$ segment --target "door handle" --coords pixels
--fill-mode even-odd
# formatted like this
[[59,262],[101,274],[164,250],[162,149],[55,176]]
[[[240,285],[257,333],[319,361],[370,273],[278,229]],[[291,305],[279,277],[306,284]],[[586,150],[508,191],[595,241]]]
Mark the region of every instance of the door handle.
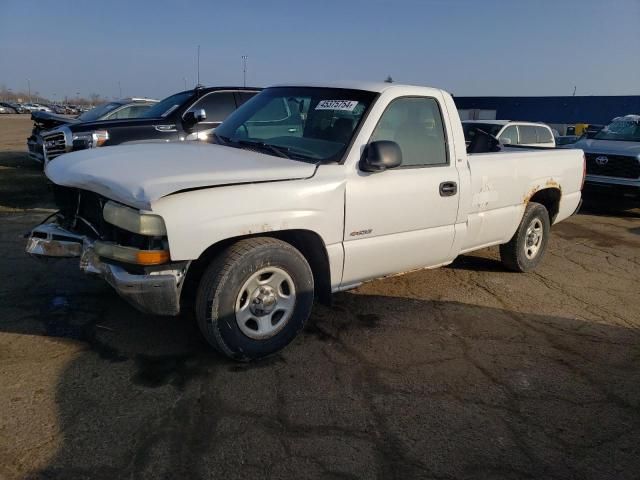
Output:
[[442,182],[439,187],[439,190],[440,196],[446,197],[447,196],[453,196],[457,194],[457,183],[452,181],[448,181],[446,182]]

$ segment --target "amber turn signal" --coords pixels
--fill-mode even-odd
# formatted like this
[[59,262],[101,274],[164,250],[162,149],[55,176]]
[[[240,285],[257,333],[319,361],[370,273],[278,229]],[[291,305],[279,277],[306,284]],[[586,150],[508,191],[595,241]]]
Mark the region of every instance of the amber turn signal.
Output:
[[153,265],[162,264],[168,262],[170,258],[169,252],[165,250],[145,251],[142,250],[137,252],[136,259],[136,263],[142,265]]

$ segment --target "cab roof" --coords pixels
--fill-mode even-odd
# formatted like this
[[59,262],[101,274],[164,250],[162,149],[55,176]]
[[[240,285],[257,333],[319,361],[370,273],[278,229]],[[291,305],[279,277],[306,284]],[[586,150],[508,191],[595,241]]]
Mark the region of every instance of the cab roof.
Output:
[[415,93],[421,92],[427,94],[437,92],[443,92],[443,90],[436,88],[423,86],[395,83],[379,82],[357,81],[340,81],[336,82],[326,82],[322,83],[312,82],[305,82],[289,83],[272,85],[272,87],[304,87],[327,88],[334,88],[360,90],[381,93],[390,90],[409,91]]
[[475,123],[480,124],[499,125],[504,126],[510,124],[526,125],[543,126],[549,126],[542,122],[523,121],[511,120],[463,120],[462,123],[466,123],[470,124]]

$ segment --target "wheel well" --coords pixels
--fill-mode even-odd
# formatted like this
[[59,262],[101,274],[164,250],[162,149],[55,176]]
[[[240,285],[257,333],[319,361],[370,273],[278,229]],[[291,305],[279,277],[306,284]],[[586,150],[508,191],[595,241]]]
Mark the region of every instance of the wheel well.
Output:
[[330,269],[327,251],[322,239],[317,233],[307,230],[284,230],[262,234],[239,236],[223,240],[212,245],[205,250],[197,260],[193,261],[189,267],[183,288],[181,298],[182,310],[191,310],[199,281],[207,266],[221,251],[240,240],[261,236],[267,236],[287,242],[300,251],[307,260],[311,268],[314,277],[315,293],[319,301],[325,304],[331,304],[331,282]]
[[530,202],[534,202],[542,204],[547,209],[551,223],[553,223],[559,211],[561,195],[561,190],[557,188],[546,188],[536,192],[529,200]]

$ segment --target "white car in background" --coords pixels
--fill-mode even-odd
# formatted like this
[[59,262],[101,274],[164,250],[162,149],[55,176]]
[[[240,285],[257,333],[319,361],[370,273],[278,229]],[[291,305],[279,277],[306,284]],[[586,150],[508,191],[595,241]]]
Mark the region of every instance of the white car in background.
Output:
[[513,145],[535,147],[541,147],[556,148],[555,138],[551,128],[545,124],[529,122],[502,120],[467,120],[462,122],[465,138],[468,145],[474,136],[475,129],[479,129],[498,138],[503,145]]
[[39,104],[29,103],[25,103],[24,105],[23,103],[23,108],[30,112],[39,111],[47,112],[51,113],[51,109],[45,106]]

